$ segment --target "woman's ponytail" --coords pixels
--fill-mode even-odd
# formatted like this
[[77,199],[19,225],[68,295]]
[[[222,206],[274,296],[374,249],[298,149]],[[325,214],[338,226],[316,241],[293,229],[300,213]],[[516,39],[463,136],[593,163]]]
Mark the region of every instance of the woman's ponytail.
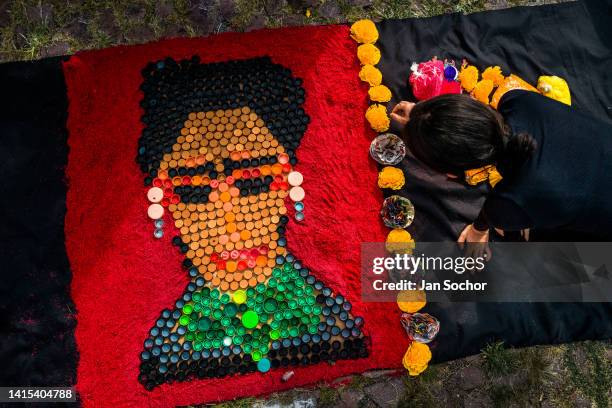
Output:
[[501,151],[497,155],[497,166],[502,174],[509,174],[516,170],[521,166],[530,158],[537,148],[537,141],[532,136],[524,132],[509,136]]

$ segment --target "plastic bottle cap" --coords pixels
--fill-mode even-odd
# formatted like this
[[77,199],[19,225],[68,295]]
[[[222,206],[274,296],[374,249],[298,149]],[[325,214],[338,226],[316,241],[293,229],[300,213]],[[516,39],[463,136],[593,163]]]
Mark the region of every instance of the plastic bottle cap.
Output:
[[243,290],[236,290],[233,295],[233,299],[234,303],[238,304],[242,304],[245,303],[247,296],[245,291]]
[[154,203],[149,206],[147,212],[148,216],[152,219],[157,220],[155,219],[159,219],[163,216],[164,210],[164,209],[160,204]]
[[300,172],[294,171],[293,171],[288,174],[288,181],[291,186],[299,186],[302,184],[303,180],[303,176]]
[[250,329],[256,327],[259,321],[259,318],[256,312],[255,312],[251,310],[247,310],[242,316],[242,323],[244,327]]
[[158,203],[162,200],[163,196],[163,191],[161,188],[157,187],[153,187],[148,190],[147,195],[148,200],[153,203]]
[[305,192],[303,188],[298,186],[294,187],[292,187],[289,192],[289,195],[292,201],[296,202],[303,201],[303,200],[305,196]]
[[271,365],[270,360],[269,360],[266,358],[262,358],[258,361],[257,366],[258,370],[263,373],[268,372],[270,369]]

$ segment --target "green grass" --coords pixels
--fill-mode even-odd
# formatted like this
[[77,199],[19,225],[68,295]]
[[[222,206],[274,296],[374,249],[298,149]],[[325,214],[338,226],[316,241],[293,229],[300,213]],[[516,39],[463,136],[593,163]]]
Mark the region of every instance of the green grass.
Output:
[[503,341],[498,341],[487,345],[482,351],[483,366],[487,373],[494,376],[500,376],[509,374],[515,370],[517,366],[517,362],[510,351],[504,347]]
[[610,395],[612,391],[612,364],[606,356],[604,345],[599,342],[586,342],[573,349],[568,347],[563,355],[564,363],[569,375],[570,385],[583,395],[593,401],[598,408],[606,408],[610,406]]
[[[220,2],[226,0],[211,0],[204,2],[206,10],[200,10],[196,0],[84,0],[78,1],[56,0],[9,0],[4,8],[3,22],[0,26],[0,61],[36,59],[51,54],[73,53],[83,49],[102,48],[114,45],[140,43],[167,37],[204,35],[221,31],[244,31],[252,28],[255,21],[267,27],[274,28],[289,25],[328,24],[350,22],[363,18],[378,20],[393,18],[426,17],[453,12],[469,13],[483,10],[488,7],[484,0],[374,0],[366,6],[356,6],[352,0],[320,0],[310,7],[298,1],[284,2],[277,0],[235,0],[222,16]],[[508,0],[509,4],[525,4],[529,0]],[[336,10],[331,16],[321,11],[326,7]],[[310,17],[306,17],[307,8],[311,13]]]

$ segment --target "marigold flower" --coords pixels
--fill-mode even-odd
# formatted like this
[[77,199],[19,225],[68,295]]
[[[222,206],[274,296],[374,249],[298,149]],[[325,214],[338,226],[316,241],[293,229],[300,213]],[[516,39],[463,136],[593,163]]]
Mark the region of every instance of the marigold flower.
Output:
[[482,74],[482,78],[491,80],[495,86],[498,86],[503,83],[503,82],[505,78],[499,66],[493,66],[485,69]]
[[366,19],[361,20],[357,21],[351,26],[350,31],[350,36],[356,41],[360,43],[370,44],[376,42],[379,36],[378,31],[374,23],[370,20]]
[[380,104],[372,104],[367,110],[365,116],[373,130],[377,132],[383,132],[389,129],[390,121],[386,111],[386,107]]
[[380,60],[381,56],[380,51],[377,47],[372,44],[361,44],[357,49],[357,55],[362,65],[368,64],[372,65],[376,65]]
[[426,305],[426,296],[425,291],[421,290],[405,290],[398,293],[397,298],[397,302],[398,306],[403,312],[410,313],[416,313]]
[[401,228],[397,228],[390,231],[387,237],[385,246],[387,250],[392,253],[412,253],[412,251],[415,247],[415,244],[409,232]]
[[494,85],[492,81],[487,79],[482,79],[484,80],[479,81],[473,89],[471,93],[474,98],[479,101],[487,105],[489,104],[489,97],[492,91],[493,91]]
[[389,102],[392,96],[390,89],[384,85],[376,85],[378,86],[373,86],[369,89],[368,93],[371,100],[375,102]]
[[469,92],[473,90],[476,85],[478,81],[478,75],[479,77],[478,69],[474,66],[464,64],[461,69],[458,75],[458,78],[462,86],[465,90]]
[[378,184],[379,188],[389,188],[393,190],[398,190],[402,188],[405,183],[405,179],[404,174],[402,170],[391,166],[387,166],[382,169],[379,173],[378,178]]
[[425,344],[413,341],[410,345],[408,349],[405,354],[402,362],[404,366],[408,371],[410,376],[416,376],[423,372],[427,368],[428,364],[431,359],[432,355],[429,347]]
[[371,86],[376,86],[381,84],[382,80],[382,73],[377,68],[369,64],[365,64],[367,65],[363,65],[359,73],[359,77],[362,81],[366,82]]

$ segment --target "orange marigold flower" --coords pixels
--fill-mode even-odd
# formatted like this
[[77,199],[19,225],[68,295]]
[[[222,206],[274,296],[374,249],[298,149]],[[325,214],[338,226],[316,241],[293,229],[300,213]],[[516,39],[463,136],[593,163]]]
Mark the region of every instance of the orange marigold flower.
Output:
[[493,90],[494,86],[493,81],[487,79],[483,79],[476,84],[471,93],[474,98],[483,103],[487,105],[489,104],[489,96]]
[[368,43],[370,44],[376,42],[379,36],[378,31],[373,21],[367,19],[363,19],[355,22],[350,29],[350,36],[356,41],[360,43]]
[[362,65],[368,64],[372,65],[376,65],[380,60],[381,56],[380,51],[377,47],[372,44],[361,44],[357,49],[357,55]]
[[368,93],[371,100],[375,102],[389,102],[392,96],[390,89],[384,85],[376,85],[378,86],[373,86],[369,89]]
[[416,313],[426,305],[426,296],[425,291],[421,290],[405,290],[399,292],[397,296],[397,302],[398,306],[403,312],[410,313]]
[[427,368],[428,364],[431,359],[432,355],[429,347],[425,344],[413,341],[406,352],[402,361],[404,366],[408,371],[410,376],[416,376],[423,372]]
[[386,107],[380,104],[372,104],[367,110],[365,116],[373,130],[377,132],[383,132],[389,129],[390,121],[386,111]]
[[413,249],[415,248],[415,244],[409,232],[401,228],[397,228],[390,231],[386,239],[386,245],[385,243],[386,250],[392,253],[404,253],[411,254]]
[[491,80],[495,86],[498,86],[503,83],[503,82],[505,78],[499,66],[493,66],[485,69],[482,74],[482,78]]
[[377,68],[369,64],[365,64],[367,65],[363,65],[359,73],[359,77],[362,81],[366,82],[371,86],[376,86],[381,84],[382,78],[382,73]]
[[464,64],[461,69],[458,75],[458,78],[462,86],[466,91],[470,92],[477,85],[479,73],[478,70],[475,66]]
[[405,183],[405,179],[403,171],[401,169],[389,166],[382,169],[379,173],[378,178],[378,184],[379,188],[389,188],[393,190],[398,190],[402,188]]

